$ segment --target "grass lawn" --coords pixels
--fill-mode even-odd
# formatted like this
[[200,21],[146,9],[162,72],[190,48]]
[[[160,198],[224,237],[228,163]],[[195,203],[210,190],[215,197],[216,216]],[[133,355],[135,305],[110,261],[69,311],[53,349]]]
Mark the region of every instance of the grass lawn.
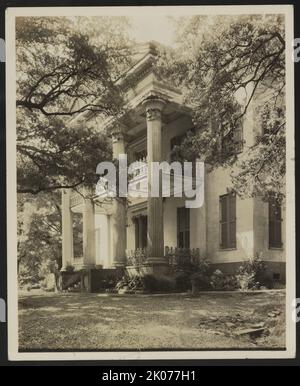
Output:
[[[114,295],[73,293],[69,294],[36,293],[31,292],[19,295],[19,350],[72,350],[110,350],[177,349],[213,349],[231,348],[248,349],[285,348],[285,291],[273,291],[257,293],[203,293],[196,297],[178,294],[153,296],[149,295],[128,295],[122,296]],[[257,337],[249,336],[248,334],[237,336],[236,331],[262,326],[266,329]]]

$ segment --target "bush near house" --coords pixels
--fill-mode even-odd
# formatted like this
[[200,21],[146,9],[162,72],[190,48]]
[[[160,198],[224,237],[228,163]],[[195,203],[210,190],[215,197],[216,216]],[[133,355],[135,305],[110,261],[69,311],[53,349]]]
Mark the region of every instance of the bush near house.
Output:
[[37,263],[31,271],[31,267],[25,264],[20,264],[19,268],[18,277],[19,286],[21,289],[25,289],[29,291],[32,289],[42,289],[48,292],[55,291],[58,289],[58,283],[60,274],[56,260],[45,259]]
[[[236,274],[230,275],[224,273],[219,269],[212,272],[210,264],[205,258],[200,259],[197,265],[190,263],[174,267],[170,276],[165,276],[157,277],[153,275],[143,275],[130,276],[112,269],[95,269],[90,272],[92,281],[91,292],[132,293],[154,293],[187,292],[191,291],[194,295],[201,291],[207,291],[211,290],[216,291],[251,290],[264,287],[270,289],[274,288],[274,280],[272,275],[267,270],[261,254],[257,255],[243,263],[238,269]],[[82,286],[80,284],[82,279],[80,272],[75,272],[74,266],[69,265],[64,273],[59,273],[65,277],[61,284],[61,290],[72,290],[80,291]],[[58,287],[57,282],[55,287],[54,277],[49,281],[48,275],[45,274],[42,279],[36,280],[40,287],[46,291],[53,291]],[[23,283],[24,288],[27,282],[26,275],[22,275]],[[49,271],[55,273],[57,270],[52,269]]]
[[138,276],[130,277],[126,275],[119,280],[115,287],[115,291],[121,293],[134,293],[143,292],[147,293],[170,292],[185,292],[192,291],[193,295],[201,291],[207,291],[211,290],[216,291],[251,290],[259,289],[263,287],[270,289],[274,287],[274,281],[272,276],[267,270],[261,254],[257,255],[243,263],[239,268],[235,274],[229,275],[224,273],[219,269],[212,272],[210,264],[205,258],[200,259],[198,264],[196,265],[190,263],[174,267],[170,276],[157,277],[153,275]]
[[177,290],[192,290],[192,292],[197,292],[201,290],[206,290],[210,289],[209,278],[210,264],[206,258],[199,258],[197,265],[191,263],[177,268],[175,271],[176,285]]
[[267,270],[265,262],[262,259],[262,254],[257,254],[253,257],[246,261],[240,266],[236,275],[237,280],[238,284],[238,288],[243,290],[254,289],[260,289],[261,287],[265,287],[270,289],[274,287],[274,282],[273,278]]
[[100,268],[98,269],[93,269],[90,271],[91,291],[92,292],[116,292],[115,289],[117,284],[120,280],[122,278],[123,274],[122,272],[113,268]]
[[225,275],[221,270],[217,269],[213,273],[210,278],[210,285],[212,290],[224,290],[222,291],[230,290],[228,291],[237,290],[238,288],[238,281],[236,276],[234,275]]
[[190,278],[193,272],[193,271],[188,270],[180,268],[176,270],[175,271],[173,275],[175,282],[175,287],[178,291],[179,292],[186,292],[190,290],[191,290],[191,283]]
[[176,288],[176,282],[174,278],[175,277],[169,276],[156,277],[153,275],[144,275],[146,276],[142,277],[142,282],[147,292],[153,293],[166,292],[179,292]]
[[227,275],[218,269],[211,274],[208,263],[200,265],[200,269],[193,273],[190,277],[192,285],[192,291],[197,293],[198,291],[205,290],[227,291],[240,290],[251,290],[260,289],[263,287],[270,289],[274,288],[274,280],[272,274],[268,271],[265,263],[262,258],[262,254],[257,254],[253,257],[246,261],[240,266],[235,274],[231,275]]
[[200,271],[199,271],[192,274],[190,279],[191,283],[192,291],[193,294],[197,294],[199,291],[204,290],[210,290],[210,283],[209,276],[204,273]]
[[165,276],[159,277],[149,274],[148,275],[140,276],[129,277],[128,275],[123,276],[121,280],[115,285],[116,292],[121,293],[141,293],[139,292],[148,293],[171,292],[178,292],[176,289],[176,282],[174,277],[169,277]]
[[79,289],[82,278],[82,273],[79,271],[75,272],[74,270],[66,270],[65,272],[61,272],[61,290],[66,291],[70,291],[77,288]]

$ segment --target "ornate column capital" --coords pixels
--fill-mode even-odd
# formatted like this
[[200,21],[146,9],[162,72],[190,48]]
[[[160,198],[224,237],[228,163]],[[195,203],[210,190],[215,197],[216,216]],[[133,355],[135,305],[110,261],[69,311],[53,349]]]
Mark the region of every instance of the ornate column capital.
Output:
[[162,111],[166,104],[166,101],[162,99],[158,98],[146,98],[142,103],[142,104],[145,108],[146,112],[146,117],[147,121],[160,120],[161,120],[161,115]]
[[121,122],[117,120],[113,119],[115,120],[111,120],[106,126],[106,131],[109,137],[110,136],[112,139],[113,143],[126,140],[125,139],[125,134],[127,131],[127,126]]
[[125,134],[121,131],[115,130],[111,133],[112,138],[112,142],[115,143],[122,141],[123,142],[125,138],[124,135]]
[[115,123],[110,126],[109,136],[110,135],[112,139],[112,143],[113,157],[115,160],[121,154],[125,154],[125,149],[127,140],[126,137],[126,133],[127,129],[125,125],[119,122],[113,122]]

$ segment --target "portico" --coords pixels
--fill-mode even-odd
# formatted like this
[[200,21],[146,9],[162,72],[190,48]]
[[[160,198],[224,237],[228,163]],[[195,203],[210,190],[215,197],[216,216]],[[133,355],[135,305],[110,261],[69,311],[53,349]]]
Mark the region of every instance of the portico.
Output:
[[[161,273],[168,264],[165,257],[163,210],[163,197],[136,198],[128,203],[124,197],[116,197],[107,202],[91,191],[83,190],[81,195],[68,189],[62,191],[63,229],[63,271],[68,266],[73,266],[77,269],[89,269],[101,264],[97,259],[96,253],[99,248],[99,238],[97,234],[97,222],[97,215],[102,217],[102,229],[100,235],[108,240],[105,244],[110,266],[117,268],[126,268],[126,254],[128,234],[128,209],[143,203],[143,219],[140,211],[135,217],[136,227],[135,234],[135,244],[148,248],[145,264],[152,272],[157,267]],[[136,139],[145,131],[145,141],[148,169],[148,191],[152,190],[152,161],[159,162],[163,161],[163,145],[162,134],[164,109],[168,104],[167,99],[162,99],[161,94],[156,95],[154,91],[139,103],[137,110],[144,121],[144,126],[139,122],[140,129],[135,135],[131,134],[136,128],[130,128],[124,123],[110,121],[108,126],[112,140],[112,151],[114,159],[118,159],[120,154],[128,154],[129,158],[133,159]],[[82,235],[83,253],[82,257],[74,257],[73,246],[73,212],[82,213]]]

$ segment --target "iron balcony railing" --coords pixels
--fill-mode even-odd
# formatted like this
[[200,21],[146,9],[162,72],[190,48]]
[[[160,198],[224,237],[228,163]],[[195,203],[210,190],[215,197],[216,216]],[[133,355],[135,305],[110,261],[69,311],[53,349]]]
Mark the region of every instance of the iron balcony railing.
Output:
[[190,264],[197,265],[199,264],[200,256],[200,252],[199,248],[190,248],[170,247],[166,246],[165,249],[165,256],[171,266],[180,266]]

